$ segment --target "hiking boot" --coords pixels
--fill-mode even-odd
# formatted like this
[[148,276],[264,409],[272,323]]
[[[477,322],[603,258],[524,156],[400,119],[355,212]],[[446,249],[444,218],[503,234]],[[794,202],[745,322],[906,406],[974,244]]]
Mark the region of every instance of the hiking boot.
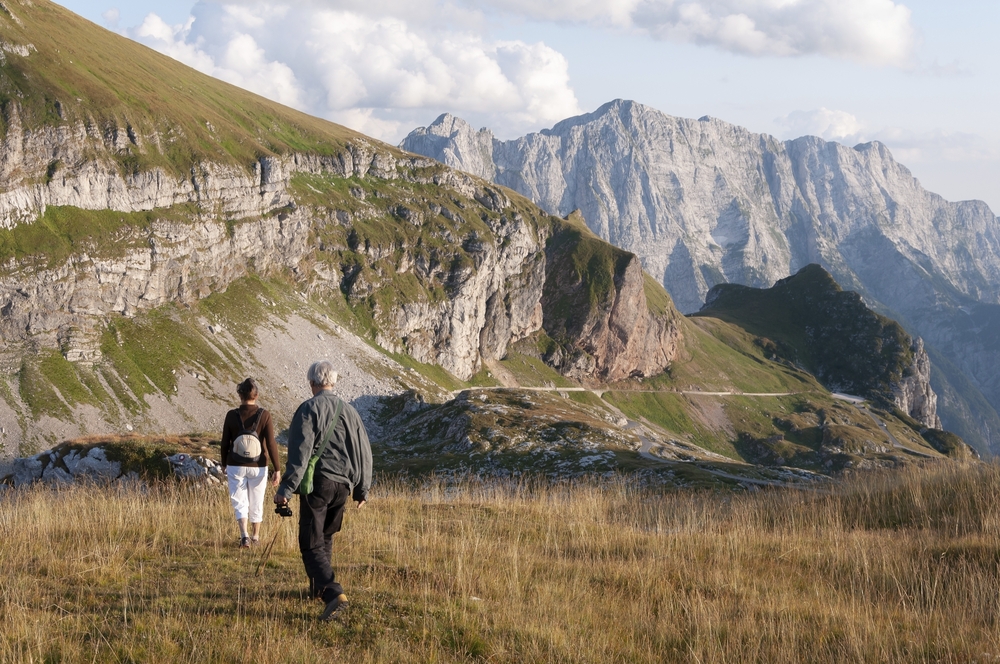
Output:
[[243,549],[251,547],[251,541],[250,537],[241,537],[239,548]]
[[328,621],[333,619],[335,615],[342,611],[346,607],[348,602],[346,594],[340,594],[325,604],[324,610],[319,617],[319,621]]
[[259,536],[252,536],[250,539],[250,544],[255,547],[259,545],[260,541]]

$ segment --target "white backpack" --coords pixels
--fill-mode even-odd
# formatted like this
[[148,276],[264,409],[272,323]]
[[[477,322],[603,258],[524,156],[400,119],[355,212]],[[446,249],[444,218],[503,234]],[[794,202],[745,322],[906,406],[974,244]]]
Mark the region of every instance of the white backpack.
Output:
[[239,461],[244,463],[257,462],[261,456],[262,450],[261,442],[256,431],[263,409],[259,408],[256,414],[252,421],[252,425],[245,424],[240,417],[242,429],[232,443],[232,453]]

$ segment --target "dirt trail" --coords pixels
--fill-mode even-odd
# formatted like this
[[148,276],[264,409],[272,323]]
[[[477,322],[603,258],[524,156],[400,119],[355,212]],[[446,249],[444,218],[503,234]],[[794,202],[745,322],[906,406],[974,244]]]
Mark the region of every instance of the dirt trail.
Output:
[[757,397],[779,397],[792,396],[804,393],[796,392],[767,393],[690,391],[664,390],[620,389],[572,387],[554,387],[520,386],[513,374],[499,363],[486,361],[486,365],[500,382],[502,386],[476,386],[455,390],[451,393],[456,394],[466,391],[485,391],[515,388],[527,391],[552,392],[590,392],[601,398],[604,393],[611,391],[617,392],[678,394],[688,396],[734,396]]
[[884,422],[868,409],[861,404],[857,404],[857,408],[870,417],[889,439],[894,447],[905,451],[914,455],[926,458],[936,458],[934,455],[912,449],[900,443],[898,439],[890,432]]

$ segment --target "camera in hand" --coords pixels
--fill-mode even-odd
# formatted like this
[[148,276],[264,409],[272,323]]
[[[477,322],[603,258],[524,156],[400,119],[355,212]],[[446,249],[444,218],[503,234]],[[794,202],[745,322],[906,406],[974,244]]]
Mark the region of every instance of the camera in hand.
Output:
[[293,513],[289,505],[286,503],[275,506],[275,513],[283,518],[288,517],[292,517]]

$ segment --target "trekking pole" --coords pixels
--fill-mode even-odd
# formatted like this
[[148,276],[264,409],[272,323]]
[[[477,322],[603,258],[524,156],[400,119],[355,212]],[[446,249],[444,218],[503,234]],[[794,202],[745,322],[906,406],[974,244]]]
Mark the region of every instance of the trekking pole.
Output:
[[285,518],[292,516],[291,508],[287,504],[276,506],[275,512],[281,516],[281,522],[282,526],[276,528],[274,536],[265,549],[263,558],[257,567],[255,576],[260,576],[261,572],[268,561],[271,555],[272,550],[278,536],[284,527]]

